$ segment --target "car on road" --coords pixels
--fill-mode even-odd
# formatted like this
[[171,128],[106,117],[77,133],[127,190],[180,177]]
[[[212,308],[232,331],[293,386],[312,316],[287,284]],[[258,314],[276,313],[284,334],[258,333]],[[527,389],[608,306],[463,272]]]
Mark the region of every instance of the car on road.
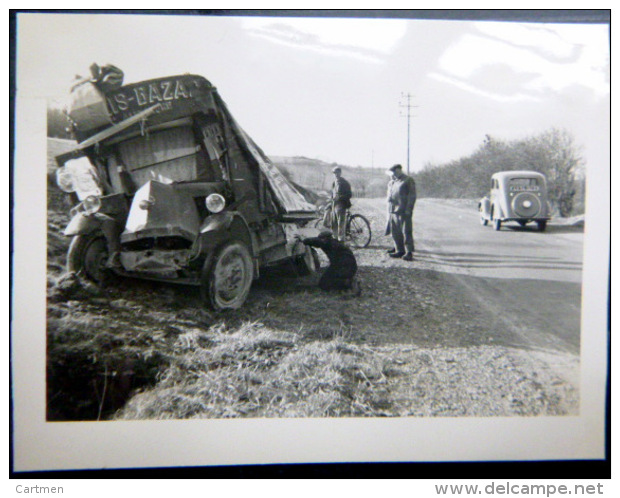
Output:
[[500,230],[503,223],[510,222],[517,222],[521,227],[531,222],[536,223],[540,231],[544,231],[550,218],[550,208],[547,197],[546,177],[541,173],[534,171],[517,170],[499,172],[492,175],[490,193],[479,201],[478,206],[481,224],[486,225],[491,222],[495,230]]

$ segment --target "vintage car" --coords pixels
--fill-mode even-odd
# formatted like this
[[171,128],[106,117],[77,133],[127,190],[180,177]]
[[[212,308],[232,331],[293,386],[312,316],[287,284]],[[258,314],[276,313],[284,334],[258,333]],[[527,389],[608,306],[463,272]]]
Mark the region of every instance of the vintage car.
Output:
[[536,222],[540,231],[544,231],[550,218],[550,208],[547,199],[546,180],[543,174],[533,171],[505,171],[492,174],[490,194],[481,199],[478,204],[481,225],[486,225],[491,221],[495,230],[501,230],[502,223],[514,221],[523,226],[530,222]]
[[73,99],[68,113],[73,122],[77,145],[72,150],[57,157],[57,184],[75,200],[71,219],[64,233],[72,238],[67,257],[67,269],[100,283],[108,272],[126,276],[200,286],[206,304],[215,309],[235,309],[243,305],[260,270],[268,266],[291,263],[302,274],[317,270],[318,256],[297,237],[315,236],[319,231],[309,226],[316,217],[316,209],[277,168],[236,122],[214,86],[203,77],[187,74],[122,85],[117,72],[105,80],[105,71],[93,72],[93,77],[82,79],[73,89]]

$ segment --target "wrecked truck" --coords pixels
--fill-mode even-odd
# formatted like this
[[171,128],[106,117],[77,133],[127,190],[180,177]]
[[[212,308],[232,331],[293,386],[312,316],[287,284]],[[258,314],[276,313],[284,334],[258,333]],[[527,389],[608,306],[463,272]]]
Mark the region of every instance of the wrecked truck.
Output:
[[189,74],[167,77],[123,85],[122,72],[113,66],[92,66],[90,77],[80,79],[73,85],[68,110],[77,144],[73,149],[57,157],[56,183],[74,200],[70,222],[63,233],[72,238],[67,256],[67,269],[100,284],[109,272],[124,276],[200,286],[203,299],[213,310],[238,309],[248,297],[252,283],[266,267],[290,262],[299,274],[313,273],[319,266],[317,254],[298,239],[319,233],[308,224],[317,217],[315,208],[278,169],[236,122],[215,87],[205,77]]

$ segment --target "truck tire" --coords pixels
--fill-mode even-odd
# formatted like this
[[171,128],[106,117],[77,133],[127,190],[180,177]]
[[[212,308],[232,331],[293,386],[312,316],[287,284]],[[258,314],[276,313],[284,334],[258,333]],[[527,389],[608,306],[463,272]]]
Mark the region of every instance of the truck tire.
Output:
[[105,266],[108,256],[107,244],[105,238],[101,232],[93,232],[95,233],[74,236],[69,247],[67,257],[67,271],[76,273],[97,284],[101,284],[104,280]]
[[250,252],[243,242],[234,240],[225,243],[217,249],[213,257],[206,260],[202,271],[201,286],[201,291],[203,299],[210,308],[217,310],[238,309],[244,304],[249,294],[253,279],[254,266]]
[[306,251],[304,255],[298,256],[294,259],[295,268],[299,276],[305,276],[313,274],[317,272],[320,268],[320,260],[318,254],[315,249],[306,246]]

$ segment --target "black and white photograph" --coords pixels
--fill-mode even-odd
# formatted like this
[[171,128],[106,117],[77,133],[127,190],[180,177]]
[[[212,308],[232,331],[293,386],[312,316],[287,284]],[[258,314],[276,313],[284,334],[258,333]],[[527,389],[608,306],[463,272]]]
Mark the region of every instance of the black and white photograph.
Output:
[[199,15],[154,13],[19,13],[16,22],[12,368],[14,416],[14,464],[17,471],[332,462],[593,460],[605,458],[605,408],[608,378],[610,234],[610,28],[608,11],[581,12],[585,19],[543,11],[531,18],[494,19],[479,11],[442,12],[362,11],[342,15],[321,11],[231,11]]

